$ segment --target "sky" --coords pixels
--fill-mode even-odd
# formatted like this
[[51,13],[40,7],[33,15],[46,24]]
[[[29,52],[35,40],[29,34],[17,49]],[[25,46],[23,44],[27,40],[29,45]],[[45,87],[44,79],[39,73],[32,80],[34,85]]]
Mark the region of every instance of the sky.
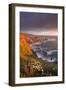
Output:
[[58,18],[57,14],[49,13],[42,13],[28,12],[20,12],[20,31],[26,33],[37,35],[57,35],[58,29],[57,31],[58,27],[58,20],[57,22]]

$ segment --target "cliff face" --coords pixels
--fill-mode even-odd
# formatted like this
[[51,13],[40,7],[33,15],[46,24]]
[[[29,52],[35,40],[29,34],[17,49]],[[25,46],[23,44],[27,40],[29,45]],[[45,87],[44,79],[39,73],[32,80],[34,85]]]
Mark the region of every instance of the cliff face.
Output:
[[[45,36],[33,35],[25,33],[20,33],[20,75],[21,79],[23,77],[36,77],[40,76],[38,77],[45,76],[56,76],[57,74],[58,67],[57,66],[57,62],[55,64],[53,60],[55,60],[55,61],[57,60],[53,59],[55,57],[56,59],[57,54],[56,56],[55,51],[52,51],[56,49],[55,48],[57,49],[57,41],[54,40],[57,40],[57,37]],[[48,60],[52,59],[51,60],[51,61]]]

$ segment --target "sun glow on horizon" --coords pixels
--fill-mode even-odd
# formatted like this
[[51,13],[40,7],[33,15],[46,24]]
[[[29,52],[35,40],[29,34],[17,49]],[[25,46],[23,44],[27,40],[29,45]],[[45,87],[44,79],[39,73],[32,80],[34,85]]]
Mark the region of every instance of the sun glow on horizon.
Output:
[[[49,30],[47,31],[47,30],[44,30],[44,31],[35,31],[35,30],[31,30],[31,31],[25,30],[25,31],[23,31],[23,33],[32,34],[32,35],[57,36],[58,35],[58,31],[57,30]],[[22,31],[21,31],[22,32]]]

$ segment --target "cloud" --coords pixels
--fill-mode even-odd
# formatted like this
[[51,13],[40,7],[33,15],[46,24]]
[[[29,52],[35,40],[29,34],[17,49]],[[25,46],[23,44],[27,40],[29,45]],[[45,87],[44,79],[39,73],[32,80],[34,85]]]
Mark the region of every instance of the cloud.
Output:
[[[40,29],[43,31],[46,29],[46,30],[50,30],[53,29],[53,30],[57,30],[57,24],[58,24],[58,21],[57,21],[58,19],[57,18],[58,18],[57,14],[51,14],[51,13],[31,13],[31,12],[20,12],[20,28],[23,31],[24,30],[25,31],[25,30],[28,30],[29,32],[30,28],[36,31],[40,31]],[[36,29],[33,29],[33,28],[36,28]],[[40,28],[40,29],[37,29],[37,28]],[[41,28],[42,28],[42,29]]]

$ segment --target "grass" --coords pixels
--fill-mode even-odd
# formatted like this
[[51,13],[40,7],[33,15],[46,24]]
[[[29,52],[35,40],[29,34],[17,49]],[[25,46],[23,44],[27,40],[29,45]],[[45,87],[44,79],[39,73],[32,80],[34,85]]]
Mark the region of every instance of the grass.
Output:
[[31,55],[27,56],[27,60],[21,59],[20,57],[20,75],[21,79],[23,77],[36,77],[49,76],[57,76],[58,69],[57,68],[57,64],[55,63],[51,63],[41,60],[43,59],[38,59],[36,55],[34,53]]

